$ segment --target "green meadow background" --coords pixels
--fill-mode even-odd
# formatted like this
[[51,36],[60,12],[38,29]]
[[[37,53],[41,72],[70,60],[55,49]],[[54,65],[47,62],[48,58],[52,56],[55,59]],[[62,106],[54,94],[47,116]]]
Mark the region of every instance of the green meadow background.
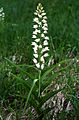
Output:
[[[6,56],[8,59],[9,57],[10,56],[15,55],[22,56],[22,61],[20,62],[27,63],[31,63],[32,61],[32,49],[31,45],[32,39],[32,34],[33,28],[32,30],[33,22],[34,14],[33,14],[36,9],[37,4],[40,2],[41,2],[47,14],[48,20],[49,31],[50,43],[51,54],[53,54],[54,49],[55,49],[57,56],[57,57],[61,59],[72,53],[71,57],[78,55],[79,47],[79,0],[0,0],[0,7],[2,7],[4,8],[5,16],[5,21],[0,23],[0,53],[1,59]],[[69,54],[68,52],[69,50]]]

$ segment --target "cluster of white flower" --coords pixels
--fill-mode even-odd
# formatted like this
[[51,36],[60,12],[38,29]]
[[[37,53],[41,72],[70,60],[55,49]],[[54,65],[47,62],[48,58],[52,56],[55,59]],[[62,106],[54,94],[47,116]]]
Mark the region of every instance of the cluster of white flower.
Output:
[[0,21],[3,21],[5,16],[5,13],[3,11],[3,7],[1,7],[0,10]]
[[40,2],[37,7],[37,9],[34,13],[35,17],[36,16],[33,21],[34,22],[33,29],[34,29],[32,37],[34,40],[34,42],[32,42],[34,53],[33,55],[34,57],[33,61],[37,68],[42,69],[43,69],[45,65],[45,61],[46,57],[48,57],[49,56],[48,51],[49,51],[48,44],[49,37],[47,36],[48,30],[47,17],[45,11],[44,11],[42,6]]

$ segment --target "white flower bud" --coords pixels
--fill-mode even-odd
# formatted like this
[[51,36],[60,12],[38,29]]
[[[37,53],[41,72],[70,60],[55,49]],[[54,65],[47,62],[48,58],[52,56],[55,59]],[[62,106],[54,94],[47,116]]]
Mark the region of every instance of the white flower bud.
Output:
[[47,40],[49,40],[49,37],[47,36],[44,38]]
[[43,44],[44,45],[48,45],[48,41],[46,39]]
[[42,21],[43,23],[47,23],[47,22],[44,18]]
[[36,35],[33,35],[32,38],[36,38]]
[[44,11],[46,10],[42,10],[42,13],[46,12]]
[[38,51],[37,47],[34,47],[33,49],[35,54],[36,53],[37,55],[37,49]]
[[44,57],[42,55],[40,61],[44,63]]
[[46,29],[43,33],[47,34],[47,33]]
[[32,55],[36,58],[38,58],[38,54],[34,54]]
[[42,48],[42,45],[37,46],[40,48]]
[[0,17],[2,17],[2,14],[0,14]]
[[50,54],[46,53],[45,52],[44,57],[48,57],[49,55]]
[[40,33],[40,30],[36,29],[35,30],[33,33],[33,34],[37,35],[37,33]]
[[37,35],[37,32],[35,31],[32,32],[34,33],[32,34]]
[[37,59],[34,58],[33,61],[36,65],[37,62]]
[[36,64],[35,64],[37,68],[40,68],[40,64],[38,63]]
[[41,69],[44,69],[44,64],[41,64]]
[[44,15],[43,19],[47,19],[46,15],[45,17]]
[[34,22],[35,22],[39,21],[37,17],[35,19],[34,17]]
[[39,30],[36,32],[41,33],[41,31]]
[[43,24],[40,22],[38,22],[39,27]]
[[76,62],[78,63],[79,61],[77,58]]
[[44,39],[45,36],[42,32],[41,37],[43,37]]
[[45,22],[44,27],[48,27],[47,22],[46,24]]
[[50,48],[46,47],[42,49],[41,53],[48,51],[50,50],[48,49]]
[[3,7],[0,8],[0,13],[3,12]]
[[38,25],[34,25],[33,28],[36,28],[34,29],[38,28]]
[[34,15],[38,15],[37,12],[34,12]]
[[41,28],[45,31],[49,30],[48,29],[48,28],[44,26]]
[[38,45],[34,42],[32,42],[32,45],[38,47]]
[[41,7],[41,10],[43,10],[43,7]]
[[44,16],[47,14],[45,13],[40,14],[43,16]]
[[5,15],[6,14],[2,13],[2,17],[5,17]]
[[38,16],[39,18],[43,18],[42,17],[39,13]]
[[39,42],[40,41],[39,37],[38,39],[35,39],[35,42]]
[[34,22],[38,24],[39,23],[39,19],[37,17],[36,19],[35,17]]
[[12,61],[14,62],[16,58],[15,54],[14,56],[13,54]]

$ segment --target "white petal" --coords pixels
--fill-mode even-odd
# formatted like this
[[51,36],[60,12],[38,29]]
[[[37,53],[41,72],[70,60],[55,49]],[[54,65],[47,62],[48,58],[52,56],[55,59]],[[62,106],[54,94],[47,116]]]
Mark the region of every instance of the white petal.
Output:
[[38,10],[35,11],[38,13]]
[[41,28],[46,31],[48,30],[48,28],[44,26]]
[[41,10],[43,10],[43,7],[41,7]]
[[44,45],[48,45],[48,41],[46,39],[43,44]]
[[42,10],[42,14],[43,13],[46,11]]
[[38,30],[38,34],[39,33],[42,31]]
[[43,56],[40,58],[41,62],[43,62],[44,64],[45,61]]
[[47,27],[48,27],[47,23],[45,23],[44,26]]
[[48,49],[50,48],[46,47],[42,49],[41,53],[48,51],[50,50]]
[[38,22],[39,26],[41,26],[43,24],[40,22]]
[[34,22],[37,22],[38,20],[37,16],[35,19],[34,17]]
[[34,33],[32,34],[37,35],[37,32],[35,31],[32,32]]
[[47,33],[46,29],[43,33],[47,34]]
[[39,46],[35,43],[37,42],[32,42],[32,44],[30,45],[37,46],[37,47]]
[[47,22],[44,18],[42,21],[43,23],[47,23]]
[[42,18],[42,16],[38,14],[38,17],[41,18]]
[[38,24],[39,24],[39,19],[37,18],[36,17],[33,21]]
[[34,29],[38,28],[38,25],[34,25],[33,28],[36,28]]
[[47,51],[50,49],[47,47],[43,48]]
[[44,69],[44,64],[42,64],[41,67],[41,69]]
[[0,12],[3,12],[3,7],[1,7],[0,10]]
[[43,19],[47,19],[46,15],[45,17],[44,15]]
[[45,13],[40,14],[43,16],[47,14]]
[[36,38],[36,35],[33,35],[32,38]]
[[38,39],[35,39],[35,42],[39,42],[40,41],[39,37]]
[[37,15],[37,12],[34,12],[34,15]]
[[36,64],[35,64],[37,68],[40,68],[40,64],[38,63]]
[[36,65],[37,62],[37,59],[34,58],[33,61]]
[[34,54],[32,55],[36,58],[38,58],[38,54]]
[[41,31],[37,29],[34,29],[36,30],[32,33],[38,35],[36,34],[41,32]]
[[34,49],[34,53],[38,54],[37,53],[37,48],[36,47],[32,48]]
[[0,17],[2,17],[2,14],[0,14]]
[[50,54],[46,53],[45,52],[44,57],[48,57],[49,55]]
[[77,58],[76,62],[78,63],[79,61]]
[[15,61],[16,57],[17,56],[13,55],[12,60]]
[[49,40],[49,37],[47,36],[44,38],[47,40]]
[[45,36],[42,32],[41,37],[43,37],[44,39]]
[[40,48],[42,48],[42,45],[37,46]]
[[34,45],[33,49],[39,50],[38,49],[38,45],[36,45],[38,44]]

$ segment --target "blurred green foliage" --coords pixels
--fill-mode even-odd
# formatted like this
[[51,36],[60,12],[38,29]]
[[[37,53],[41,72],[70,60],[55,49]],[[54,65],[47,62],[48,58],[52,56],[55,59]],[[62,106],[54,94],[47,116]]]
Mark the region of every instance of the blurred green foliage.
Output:
[[[0,55],[3,56],[8,56],[16,54],[14,53],[21,55],[19,56],[23,56],[23,62],[28,63],[32,62],[32,47],[31,49],[32,33],[33,29],[32,29],[34,14],[33,14],[35,10],[38,3],[40,2],[42,3],[47,14],[48,19],[49,31],[49,37],[53,39],[49,42],[54,44],[57,53],[58,51],[62,52],[63,50],[63,55],[62,53],[61,58],[67,50],[69,45],[71,50],[72,49],[75,47],[74,52],[76,55],[79,50],[79,1],[77,0],[50,0],[52,1],[46,0],[17,0],[19,1],[15,0],[11,1],[12,0],[2,0],[4,1],[0,1],[0,7],[2,7],[4,8],[5,16],[5,21],[2,23],[0,23]],[[53,49],[52,48],[51,53],[53,52]]]

